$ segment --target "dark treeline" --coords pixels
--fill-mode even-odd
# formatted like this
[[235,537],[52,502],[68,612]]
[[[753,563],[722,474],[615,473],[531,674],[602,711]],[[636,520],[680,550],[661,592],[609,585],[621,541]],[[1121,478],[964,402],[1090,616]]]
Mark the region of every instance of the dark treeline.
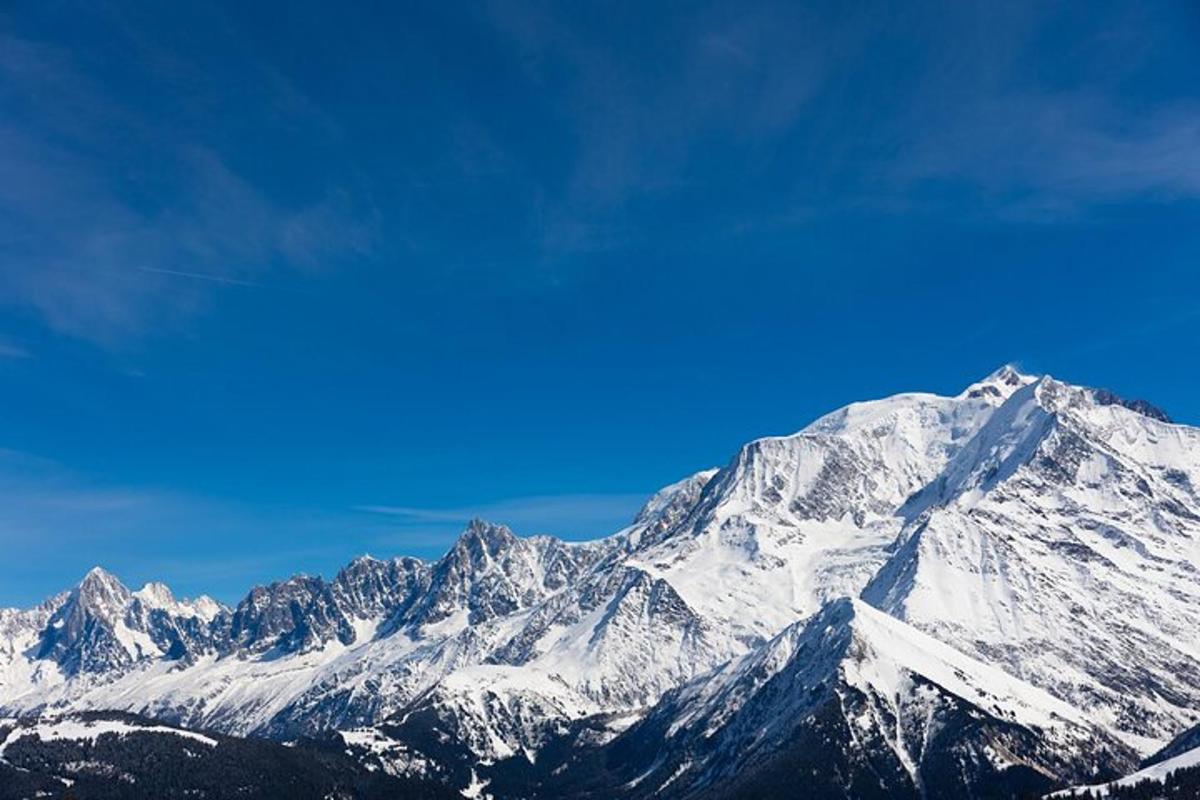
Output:
[[40,797],[58,800],[197,800],[395,800],[445,800],[460,796],[449,787],[432,782],[389,776],[349,758],[340,747],[309,741],[290,746],[268,741],[215,735],[216,747],[175,735],[150,733],[100,734],[92,741],[67,740],[45,741],[9,732],[14,741],[8,743],[0,764],[0,800]]
[[1075,800],[1148,800],[1200,800],[1200,766],[1175,770],[1163,781],[1145,780],[1129,786],[1111,787],[1103,796],[1097,792],[1082,791],[1069,796]]

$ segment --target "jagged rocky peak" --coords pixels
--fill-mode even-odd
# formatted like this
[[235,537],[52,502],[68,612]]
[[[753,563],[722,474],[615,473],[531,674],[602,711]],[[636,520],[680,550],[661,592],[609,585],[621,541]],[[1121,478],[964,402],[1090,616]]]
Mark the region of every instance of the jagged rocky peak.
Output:
[[1172,423],[1171,418],[1160,408],[1142,399],[1127,399],[1106,388],[1081,386],[1057,380],[1048,375],[1032,376],[1018,372],[1014,367],[1006,366],[982,381],[969,387],[963,396],[986,394],[1007,398],[1017,389],[1035,383],[1040,384],[1039,397],[1052,411],[1055,404],[1070,403],[1077,407],[1084,404],[1100,406],[1119,406],[1159,422]]
[[373,619],[384,613],[404,609],[414,601],[418,594],[428,588],[430,567],[427,563],[415,558],[400,558],[384,560],[365,555],[355,559],[341,569],[331,585],[339,607],[346,613],[360,619]]
[[132,594],[151,607],[168,609],[176,606],[176,600],[173,593],[166,584],[159,582],[149,582]]
[[[0,714],[46,706],[146,709],[220,729],[285,737],[402,718],[416,725],[425,710],[437,717],[416,745],[430,765],[472,764],[495,797],[532,797],[529,785],[501,786],[502,772],[550,774],[556,754],[599,753],[600,768],[563,771],[588,778],[619,773],[623,784],[605,796],[733,794],[771,797],[798,774],[845,778],[829,795],[922,797],[922,786],[953,785],[952,796],[979,796],[978,787],[1031,790],[1056,780],[1090,780],[1093,768],[1128,766],[1130,755],[1114,736],[1148,754],[1200,717],[1200,672],[1195,632],[1200,629],[1200,431],[1108,393],[1003,368],[951,398],[915,392],[846,406],[791,435],[751,441],[722,470],[705,470],[665,488],[648,501],[630,526],[594,543],[567,543],[475,519],[439,560],[356,558],[330,580],[302,576],[252,590],[235,610],[190,616],[191,603],[154,584],[132,593],[101,572],[38,611],[0,614]],[[589,731],[576,749],[552,738],[566,731]],[[160,666],[181,652],[223,656]],[[527,762],[487,765],[509,753]]]
[[799,519],[833,520],[850,515],[860,527],[869,515],[888,516],[911,494],[924,486],[1014,393],[1036,380],[1005,366],[954,398],[921,393],[906,393],[872,401],[853,403],[823,416],[792,436],[759,438],[743,447],[722,474],[712,496],[736,494],[742,506],[746,500],[770,506],[786,505],[786,510]]
[[193,611],[198,618],[206,622],[210,622],[220,615],[228,613],[229,609],[223,604],[206,594],[202,594],[191,600],[186,602],[189,610]]
[[73,592],[68,602],[83,610],[109,620],[115,619],[123,613],[131,597],[131,593],[116,576],[97,566],[89,570]]
[[364,554],[354,558],[339,571],[339,575],[358,575],[378,572],[386,569],[389,564],[398,561],[402,561],[407,559],[398,559],[386,560],[377,558],[369,554]]
[[1127,400],[1106,389],[1094,389],[1093,394],[1094,401],[1102,405],[1119,405],[1149,418],[1166,423],[1172,423],[1172,419],[1160,408],[1144,400],[1139,399]]
[[716,468],[711,468],[693,474],[659,490],[640,509],[630,526],[618,534],[613,544],[626,553],[645,549],[662,542],[665,538],[682,529],[688,516],[695,510],[706,490],[721,471]]
[[141,642],[131,635],[125,635],[124,619],[132,594],[116,577],[99,567],[93,567],[49,619],[41,635],[38,657],[55,661],[68,674],[83,672],[96,673],[123,667],[142,656]]
[[478,566],[510,549],[519,546],[520,539],[505,525],[492,523],[479,518],[474,518],[468,524],[454,545],[453,552],[463,554],[469,563]]
[[1200,585],[1195,544],[1200,534],[1200,500],[1193,489],[1200,477],[1200,432],[1097,399],[1095,391],[1045,377],[1016,391],[928,489],[906,506],[909,521],[896,551],[864,591],[864,597],[964,651],[992,661],[1105,720],[1121,733],[1149,741],[1165,739],[1196,719],[1200,701],[1200,665],[1195,658],[1195,631],[1200,629]]
[[1011,395],[1015,390],[1036,380],[1036,376],[1029,375],[1021,372],[1015,365],[1008,364],[1001,367],[980,381],[970,386],[959,396],[966,399],[990,398],[1001,401]]
[[330,640],[337,639],[346,644],[352,643],[356,636],[353,626],[338,607],[329,585],[319,577],[296,575],[288,580],[254,588],[236,607],[230,619],[228,648],[257,653],[277,648],[284,653],[309,651],[318,648]]
[[586,564],[596,559],[596,549],[588,546],[573,547],[549,536],[520,538],[506,526],[475,519],[470,522],[446,555],[432,566],[428,590],[389,627],[420,627],[435,624],[465,611],[470,624],[475,625],[529,606],[560,588]]
[[225,609],[210,598],[202,597],[195,601],[179,601],[162,583],[151,583],[132,593],[111,573],[96,566],[59,602],[44,624],[37,647],[38,657],[55,661],[66,674],[118,672],[140,661],[159,658],[183,659],[214,648],[215,641],[210,624]]
[[696,473],[661,489],[650,498],[639,511],[634,520],[634,526],[656,526],[674,521],[696,503],[705,488],[719,471],[717,468],[711,468]]
[[148,582],[140,589],[132,593],[132,597],[141,607],[140,611],[147,613],[159,612],[176,618],[194,618],[205,624],[212,622],[217,616],[228,611],[221,603],[206,595],[201,595],[193,599],[177,599],[166,584],[159,582]]
[[28,609],[6,608],[0,609],[0,655],[7,650],[10,654],[21,648],[21,641],[32,632],[42,630],[51,616],[65,603],[69,596],[70,592],[63,592],[32,608]]
[[335,582],[352,583],[366,579],[376,579],[383,576],[417,573],[429,566],[420,559],[409,557],[403,557],[388,559],[375,558],[367,553],[352,560],[338,572]]

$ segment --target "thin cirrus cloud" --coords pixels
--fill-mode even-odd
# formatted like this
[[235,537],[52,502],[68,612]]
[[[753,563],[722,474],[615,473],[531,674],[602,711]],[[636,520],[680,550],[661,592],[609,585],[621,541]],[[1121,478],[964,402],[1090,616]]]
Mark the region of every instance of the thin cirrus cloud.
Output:
[[[0,607],[29,606],[73,584],[91,567],[99,564],[132,583],[161,579],[183,594],[207,593],[227,602],[234,601],[253,584],[282,578],[298,570],[331,575],[353,554],[365,550],[374,529],[352,514],[295,508],[273,511],[180,490],[101,480],[72,469],[55,460],[12,449],[0,448],[0,546],[11,564],[20,566],[0,583]],[[367,528],[359,540],[352,537]]]
[[[185,113],[159,119],[152,109],[138,108],[113,86],[90,74],[68,48],[0,31],[0,100],[15,110],[0,126],[0,288],[6,304],[34,310],[53,331],[111,346],[179,323],[209,305],[222,286],[253,287],[260,276],[297,270],[311,271],[368,253],[374,244],[373,213],[368,202],[339,184],[328,185],[303,202],[280,202],[238,171],[208,135],[195,133]],[[297,105],[272,71],[250,61],[245,80],[274,98],[281,114]],[[187,67],[176,56],[150,50],[139,56],[174,76]],[[131,35],[129,48],[136,51],[142,41]]]
[[[452,24],[408,12],[387,23],[347,13],[332,21],[363,46],[350,53],[321,39],[342,72],[297,69],[286,38],[256,41],[245,17],[214,5],[183,19],[197,31],[180,43],[178,18],[145,14],[136,23],[104,9],[91,12],[106,41],[81,49],[0,29],[0,302],[34,313],[56,333],[110,345],[186,324],[234,290],[273,288],[310,273],[368,261],[373,279],[400,270],[415,291],[428,271],[486,256],[504,264],[504,283],[566,285],[588,257],[634,257],[716,235],[735,239],[818,226],[845,211],[893,214],[930,210],[952,221],[970,214],[1018,225],[1080,215],[1101,204],[1200,197],[1200,110],[1157,59],[1189,31],[1169,18],[1113,7],[1090,9],[1085,21],[1045,4],[808,6],[753,0],[734,9],[706,3],[644,14],[499,0]],[[466,29],[486,41],[478,61],[453,57]],[[307,55],[305,36],[326,26],[296,11],[295,47]],[[138,76],[134,90],[94,64],[112,60]],[[402,252],[430,253],[431,265],[387,257]],[[1138,76],[1155,90],[1141,96],[1127,88]],[[429,73],[413,87],[402,76]]]
[[563,171],[552,180],[539,180],[534,188],[530,220],[544,257],[551,259],[638,246],[648,233],[625,216],[630,203],[670,202],[705,189],[715,165],[710,148],[715,141],[737,153],[737,171],[752,173],[768,168],[775,143],[801,121],[812,99],[832,76],[849,65],[863,44],[851,25],[828,25],[811,12],[775,3],[750,3],[731,14],[716,8],[699,8],[693,18],[658,20],[663,29],[648,50],[645,42],[618,42],[595,34],[583,19],[556,7],[520,2],[490,3],[491,21],[500,40],[517,52],[531,87],[563,86],[559,105],[567,125],[567,140],[575,143]]
[[639,494],[572,494],[513,498],[485,504],[451,508],[429,508],[389,505],[359,505],[354,510],[388,517],[405,526],[454,528],[476,518],[507,525],[520,533],[550,533],[575,538],[597,536],[613,533],[630,523],[647,497]]
[[51,459],[16,450],[0,448],[0,542],[18,551],[46,546],[57,548],[65,542],[104,538],[127,529],[139,527],[147,521],[162,522],[200,513],[206,508],[204,503],[176,492],[111,484],[92,480]]
[[141,270],[148,273],[173,276],[218,283],[226,285],[259,288],[264,287],[261,283],[224,276],[152,267],[140,267]]
[[17,359],[22,360],[32,358],[32,354],[25,348],[12,342],[0,339],[0,359]]
[[[1061,10],[1030,4],[941,6],[916,4],[901,10],[844,8],[832,15],[772,2],[742,4],[735,15],[702,5],[684,19],[655,20],[661,29],[649,53],[638,36],[617,42],[596,33],[570,12],[514,1],[491,4],[496,31],[517,50],[535,86],[567,86],[561,107],[577,148],[558,185],[538,185],[535,224],[544,254],[561,258],[574,253],[636,248],[654,234],[629,219],[627,209],[685,202],[702,194],[724,220],[713,229],[737,235],[773,227],[803,227],[842,211],[933,212],[955,218],[980,215],[1001,223],[1038,223],[1079,216],[1103,204],[1200,198],[1200,111],[1189,95],[1160,82],[1151,105],[1127,90],[1129,80],[1157,66],[1158,50],[1143,43],[1187,34],[1164,29],[1162,21],[1127,9],[1102,8],[1063,43],[1053,38],[1063,22]],[[1060,48],[1075,47],[1084,79],[1063,80]],[[746,207],[727,209],[717,199],[724,184]],[[765,190],[742,196],[735,191],[758,182]]]
[[1200,106],[1181,103],[1146,114],[1125,110],[1100,96],[1028,94],[1011,97],[986,99],[960,113],[945,126],[936,126],[912,146],[912,157],[896,167],[894,174],[905,182],[941,180],[972,184],[1002,209],[1036,218],[1078,214],[1091,205],[1137,198],[1169,200],[1200,197]]

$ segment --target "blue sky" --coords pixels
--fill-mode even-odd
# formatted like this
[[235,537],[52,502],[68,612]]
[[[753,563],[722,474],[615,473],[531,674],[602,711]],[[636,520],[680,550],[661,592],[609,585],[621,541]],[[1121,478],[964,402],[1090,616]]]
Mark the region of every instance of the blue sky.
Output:
[[438,555],[472,514],[574,538],[614,531],[656,487],[728,458],[745,439],[790,431],[848,401],[916,389],[953,393],[1006,362],[1155,401],[1180,421],[1200,423],[1196,376],[1200,315],[1200,14],[1194,3],[830,3],[314,4],[17,3],[0,13],[0,606],[32,604],[101,562],[132,584],[163,578],[184,595],[204,591],[233,601],[253,583],[299,571],[329,574],[355,553]]

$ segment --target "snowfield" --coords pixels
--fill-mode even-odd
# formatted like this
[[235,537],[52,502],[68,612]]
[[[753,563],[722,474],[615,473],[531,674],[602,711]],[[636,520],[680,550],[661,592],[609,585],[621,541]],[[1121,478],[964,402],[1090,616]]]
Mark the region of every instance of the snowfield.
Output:
[[217,746],[218,742],[213,738],[197,733],[170,727],[154,725],[137,725],[118,720],[106,719],[90,721],[70,718],[38,721],[34,724],[15,727],[0,742],[0,760],[2,760],[7,747],[24,738],[35,738],[44,742],[53,741],[83,741],[94,742],[98,737],[108,734],[123,736],[134,734],[154,734],[178,736],[211,747]]
[[[285,740],[332,731],[397,774],[453,770],[444,749],[454,745],[484,766],[514,758],[537,765],[547,744],[580,734],[587,747],[606,748],[657,731],[690,755],[659,753],[627,778],[629,792],[685,793],[731,776],[730,764],[758,764],[767,776],[802,719],[889,755],[894,786],[916,790],[953,757],[981,780],[1025,769],[1053,784],[1127,768],[1200,719],[1200,430],[1171,423],[1152,407],[1005,367],[953,397],[914,393],[846,406],[794,434],[750,441],[722,468],[701,471],[656,493],[629,527],[595,542],[570,543],[546,536],[521,538],[503,526],[475,520],[440,561],[356,559],[331,580],[301,576],[254,589],[233,609],[206,598],[179,601],[160,583],[132,592],[101,568],[36,609],[0,611],[0,715],[18,717],[94,709],[131,711],[181,725]],[[456,779],[472,793],[501,791],[483,766]]]

